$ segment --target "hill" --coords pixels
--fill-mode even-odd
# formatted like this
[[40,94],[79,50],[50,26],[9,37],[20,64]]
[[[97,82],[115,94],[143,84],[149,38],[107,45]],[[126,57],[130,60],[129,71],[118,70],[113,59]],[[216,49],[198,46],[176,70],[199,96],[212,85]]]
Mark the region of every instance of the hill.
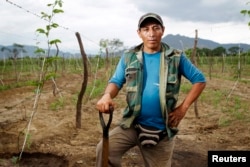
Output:
[[[183,50],[191,48],[193,48],[194,44],[194,38],[192,38],[180,35],[179,34],[175,35],[170,34],[163,37],[162,41],[167,43],[169,45],[175,48],[177,48]],[[239,46],[239,44],[242,49],[243,47],[243,51],[249,51],[250,49],[250,44],[236,43],[220,44],[220,43],[205,39],[198,38],[198,40],[197,47],[202,48],[206,48],[213,49],[220,46],[226,48],[224,49],[228,49],[235,46]]]
[[[194,38],[192,38],[180,35],[179,34],[175,35],[170,34],[163,37],[162,41],[173,47],[178,49],[185,50],[191,48],[193,48],[194,42]],[[197,47],[202,48],[206,48],[213,49],[220,46],[226,48],[224,49],[228,49],[231,47],[237,46],[241,45],[240,46],[245,52],[250,50],[250,45],[241,43],[239,44],[233,43],[225,44],[221,44],[217,42],[210,40],[198,38],[198,42]],[[25,57],[26,56],[34,57],[35,56],[34,51],[36,50],[36,46],[34,46],[24,45],[24,48],[23,48],[25,51],[21,56]],[[6,51],[2,51],[1,49],[3,48],[7,48],[13,51],[13,46],[8,46],[0,45],[0,55],[0,59],[3,59],[5,55],[5,57],[10,57],[11,55],[11,53]],[[80,55],[80,53],[76,54],[74,54],[67,52],[60,51],[59,54],[60,55],[66,57],[70,57],[74,56],[75,57],[79,57]],[[56,51],[57,50],[53,49],[51,51],[51,55],[55,55]]]
[[[5,57],[3,56],[8,57],[12,56],[13,53],[12,53],[14,48],[13,45],[6,46],[2,45],[0,45],[0,59],[2,59]],[[36,46],[28,45],[23,45],[23,50],[22,55],[17,55],[20,57],[24,57],[28,56],[31,57],[35,57],[35,54],[34,53],[37,47]],[[60,56],[69,57],[73,55],[76,56],[81,56],[78,54],[74,54],[67,52],[59,51],[59,54]],[[51,49],[50,55],[54,55],[56,54],[56,50],[55,49]],[[2,49],[2,48],[6,48],[10,50],[12,51],[10,52],[5,50],[4,52]]]

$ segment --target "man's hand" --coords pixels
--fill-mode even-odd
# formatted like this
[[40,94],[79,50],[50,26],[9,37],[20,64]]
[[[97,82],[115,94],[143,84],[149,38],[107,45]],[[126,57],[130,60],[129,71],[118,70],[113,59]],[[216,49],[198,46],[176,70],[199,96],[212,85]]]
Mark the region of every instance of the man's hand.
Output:
[[96,107],[99,111],[105,113],[109,113],[110,111],[110,109],[111,105],[114,109],[114,104],[110,94],[108,93],[107,93],[103,95],[101,99],[97,102]]
[[185,109],[181,106],[183,105],[181,105],[176,108],[175,109],[173,112],[169,113],[168,118],[168,126],[172,128],[175,127],[177,127],[181,121],[184,117],[186,113],[187,109]]
[[177,107],[173,112],[169,113],[168,124],[169,127],[177,127],[179,124],[181,120],[182,120],[191,104],[197,99],[205,87],[206,83],[200,82],[201,83],[197,83],[193,84],[191,89],[187,95],[185,99],[180,106]]

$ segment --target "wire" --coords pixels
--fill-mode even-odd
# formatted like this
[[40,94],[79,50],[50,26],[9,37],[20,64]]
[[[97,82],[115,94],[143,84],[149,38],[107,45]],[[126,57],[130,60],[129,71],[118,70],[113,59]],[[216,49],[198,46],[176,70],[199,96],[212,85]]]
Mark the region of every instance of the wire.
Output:
[[[6,2],[22,10],[23,10],[29,14],[31,14],[39,18],[48,22],[48,20],[45,20],[47,19],[41,17],[40,15],[25,8],[20,5],[17,4],[9,0],[6,0]],[[82,37],[98,46],[99,46],[99,43],[94,41],[95,40],[92,40],[86,36],[81,34]],[[75,33],[76,32],[78,31],[75,31],[67,27],[63,26],[62,27],[59,23],[59,27],[67,31],[70,31]]]

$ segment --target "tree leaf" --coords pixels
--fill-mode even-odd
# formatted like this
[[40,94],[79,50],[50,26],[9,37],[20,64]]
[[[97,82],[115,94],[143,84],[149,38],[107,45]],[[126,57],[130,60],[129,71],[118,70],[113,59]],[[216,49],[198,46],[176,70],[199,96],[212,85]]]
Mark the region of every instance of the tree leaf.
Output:
[[55,9],[54,8],[53,13],[63,13],[64,11],[60,9]]
[[55,40],[52,40],[48,43],[52,45],[53,44],[57,43],[61,43],[61,40],[57,39],[53,39]]
[[52,25],[51,23],[51,27],[56,28],[59,26],[57,23],[53,23]]
[[45,34],[46,33],[44,29],[40,28],[39,27],[36,31],[40,33]]

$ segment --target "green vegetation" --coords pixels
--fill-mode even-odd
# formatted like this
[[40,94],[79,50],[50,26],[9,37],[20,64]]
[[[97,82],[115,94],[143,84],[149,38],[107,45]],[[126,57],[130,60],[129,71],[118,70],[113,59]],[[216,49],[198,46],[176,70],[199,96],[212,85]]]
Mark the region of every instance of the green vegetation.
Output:
[[[223,115],[218,123],[221,126],[225,126],[236,120],[249,121],[249,105],[247,100],[236,94],[228,98],[229,93],[233,86],[233,84],[226,87],[218,85],[206,89],[202,94],[200,98],[201,103],[205,102],[206,104],[211,105],[215,109],[222,113]],[[26,57],[22,59],[18,59],[17,63],[17,67],[23,66],[22,70],[20,74],[19,82],[16,82],[14,75],[13,77],[14,70],[12,66],[11,60],[4,60],[0,61],[0,71],[4,71],[1,75],[3,85],[0,85],[0,92],[18,87],[34,86],[34,90],[37,85],[36,79],[43,59]],[[106,57],[97,56],[93,57],[89,57],[88,61],[89,69],[89,76],[90,80],[85,93],[83,103],[87,103],[89,100],[97,98],[102,94],[107,84],[107,82],[114,70],[119,59],[119,56],[110,57],[110,66],[106,70]],[[214,79],[222,79],[226,81],[231,81],[231,84],[237,80],[238,60],[239,56],[228,56],[224,58],[224,70],[222,70],[222,57],[215,56],[210,59],[208,57],[200,56],[197,62],[199,68],[204,72],[207,77],[208,82]],[[82,75],[82,71],[83,69],[81,59],[65,58],[59,57],[57,60],[58,70],[57,77],[59,78],[65,75]],[[242,84],[249,84],[250,80],[249,76],[250,70],[250,54],[243,54],[240,60],[242,65],[241,72],[241,78],[237,81]],[[66,101],[63,97],[55,99],[50,102],[50,109],[55,111],[59,110],[65,106]],[[192,85],[188,82],[183,80],[181,88],[181,92],[186,94]],[[76,91],[74,96],[70,99],[69,98],[71,104],[75,105],[78,93]],[[209,71],[211,72],[211,78],[208,77]],[[210,61],[212,61],[212,66],[210,70]]]
[[[199,99],[199,103],[203,103],[207,105],[212,109],[217,111],[221,115],[218,121],[218,126],[225,126],[229,125],[238,121],[250,122],[249,100],[247,99],[244,91],[237,92],[237,90],[233,90],[235,86],[240,85],[243,87],[249,87],[250,81],[250,75],[249,77],[250,69],[250,53],[239,53],[237,48],[230,48],[231,52],[228,56],[217,55],[219,56],[212,55],[212,52],[206,52],[205,53],[206,49],[202,51],[198,52],[197,63],[198,67],[205,73],[207,80],[209,86],[205,90],[201,95]],[[181,88],[181,92],[186,94],[191,86],[191,84],[183,80]],[[214,85],[209,84],[211,80]],[[234,95],[230,95],[232,90],[233,94]],[[224,81],[221,84],[220,81]],[[209,54],[209,56],[204,56]],[[201,108],[198,110],[202,110]]]
[[63,97],[55,99],[55,101],[51,102],[50,107],[51,110],[56,111],[57,111],[63,108],[65,104],[64,101],[65,101]]

